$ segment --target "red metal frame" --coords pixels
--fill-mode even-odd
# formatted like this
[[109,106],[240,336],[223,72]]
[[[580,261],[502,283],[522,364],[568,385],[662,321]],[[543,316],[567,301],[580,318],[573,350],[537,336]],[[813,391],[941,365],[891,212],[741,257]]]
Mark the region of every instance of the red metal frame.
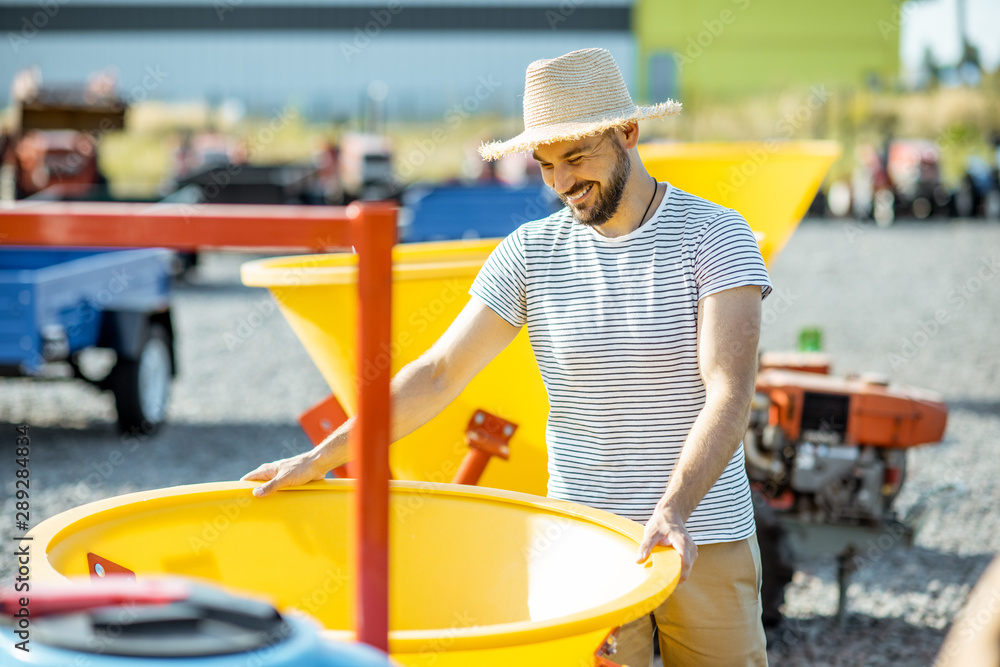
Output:
[[451,483],[470,485],[477,485],[488,463],[493,455],[507,461],[509,457],[509,441],[518,425],[479,409],[472,416],[466,430],[466,441],[469,451],[463,459]]
[[[395,243],[396,211],[388,204],[368,207],[365,215],[354,217],[351,233],[359,256],[358,283],[358,344],[357,369],[358,420],[351,439],[352,459],[356,464],[357,479],[355,492],[358,578],[356,594],[358,640],[388,652],[388,586],[390,398],[390,364],[379,364],[377,358],[383,350],[390,349],[391,322],[392,248]],[[370,365],[377,369],[376,376],[368,380],[364,371]]]
[[212,204],[168,204],[73,202],[22,202],[0,212],[0,240],[9,245],[32,245],[166,247],[182,250],[217,247],[285,248],[316,249],[357,246],[349,221],[359,217],[372,218],[375,204],[356,205],[353,213],[349,207]]
[[[324,207],[210,204],[200,205],[72,202],[31,202],[0,210],[0,238],[6,244],[117,247],[167,247],[184,250],[209,247],[302,248],[319,249],[354,246],[359,255],[359,303],[357,375],[358,423],[351,442],[358,473],[356,492],[357,567],[357,639],[381,650],[388,651],[388,535],[389,471],[388,458],[390,411],[389,392],[390,368],[379,364],[375,357],[390,346],[391,250],[396,238],[396,208],[388,203],[353,204],[346,208]],[[367,363],[379,370],[370,381],[363,374]]]

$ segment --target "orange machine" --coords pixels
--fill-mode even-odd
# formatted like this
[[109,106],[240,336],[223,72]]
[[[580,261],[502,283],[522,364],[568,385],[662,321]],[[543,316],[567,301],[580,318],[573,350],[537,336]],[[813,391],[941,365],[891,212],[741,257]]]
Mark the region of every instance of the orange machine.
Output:
[[784,587],[794,573],[788,554],[837,554],[839,565],[840,600],[838,616],[843,621],[848,576],[857,566],[856,557],[869,544],[909,544],[914,534],[909,521],[897,517],[891,505],[904,483],[907,448],[942,440],[948,411],[938,393],[890,384],[884,377],[873,375],[829,376],[829,357],[815,352],[762,355],[748,429],[743,439],[747,472],[757,500],[755,513],[764,569],[762,596],[765,624],[778,623]]
[[813,437],[825,442],[832,435],[843,444],[902,448],[939,441],[943,435],[947,417],[947,408],[938,394],[924,390],[891,385],[883,378],[867,375],[842,378],[808,372],[772,369],[760,372],[756,382],[757,392],[766,393],[770,400],[768,423],[778,425],[790,440]]
[[939,441],[943,436],[948,410],[938,393],[890,384],[884,377],[869,375],[838,377],[811,371],[789,370],[773,366],[759,371],[750,423],[744,439],[748,476],[773,510],[793,513],[803,520],[827,523],[845,522],[879,528],[887,517],[891,503],[901,487],[905,473],[905,448]]

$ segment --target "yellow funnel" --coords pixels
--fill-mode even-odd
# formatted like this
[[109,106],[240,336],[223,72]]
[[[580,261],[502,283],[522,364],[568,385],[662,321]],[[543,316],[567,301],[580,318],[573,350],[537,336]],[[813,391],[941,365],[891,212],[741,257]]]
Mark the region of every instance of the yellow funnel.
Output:
[[769,264],[773,256],[781,250],[806,212],[830,167],[841,154],[841,146],[835,141],[814,141],[792,142],[769,141],[738,143],[662,143],[640,144],[638,150],[645,166],[654,177],[696,195],[737,211],[744,217],[757,235],[764,261]]
[[[494,359],[439,416],[390,448],[390,462],[394,478],[442,482],[450,482],[467,450],[464,434],[469,421],[479,408],[520,425],[512,440],[509,462],[491,461],[479,484],[545,496],[547,488],[547,458],[544,433],[548,401],[525,330],[521,332],[510,346]],[[284,314],[348,414],[357,412],[354,388],[357,314],[356,301],[356,256],[343,254],[265,259],[242,265],[243,283],[252,286],[269,287]],[[427,350],[449,325],[469,299],[468,290],[486,258],[499,241],[485,240],[398,245],[394,249],[391,368],[394,373]]]
[[[527,665],[568,666],[593,663],[592,655],[610,629],[640,616],[666,599],[679,577],[679,558],[673,549],[658,549],[644,566],[633,563],[643,527],[611,514],[568,503],[492,489],[393,481],[390,496],[390,654],[403,665]],[[234,588],[267,595],[278,608],[294,607],[317,617],[332,639],[349,640],[354,589],[347,556],[354,553],[349,525],[351,480],[326,480],[256,500],[250,495],[251,483],[236,482],[192,485],[126,495],[78,507],[45,521],[31,532],[33,551],[46,556],[31,567],[37,582],[91,574],[89,554],[99,556],[108,572],[116,565],[138,576],[169,574],[213,580]]]
[[[390,457],[394,478],[441,482],[451,480],[468,448],[464,440],[465,429],[477,408],[520,425],[510,442],[510,460],[493,459],[487,466],[479,485],[541,495],[547,492],[547,456],[544,434],[549,402],[525,331],[480,373],[453,403],[427,425],[391,446]],[[830,141],[785,144],[765,154],[752,179],[732,191],[720,188],[725,197],[717,196],[718,183],[729,183],[731,170],[742,164],[753,151],[750,144],[665,144],[639,147],[647,164],[656,176],[701,196],[715,199],[743,213],[755,230],[763,231],[762,250],[766,260],[783,245],[806,208],[840,147]],[[246,263],[241,270],[246,285],[270,288],[284,314],[348,414],[355,414],[356,255],[337,254],[269,259]],[[468,289],[498,239],[399,245],[394,250],[392,373],[419,356],[435,342],[468,301]]]

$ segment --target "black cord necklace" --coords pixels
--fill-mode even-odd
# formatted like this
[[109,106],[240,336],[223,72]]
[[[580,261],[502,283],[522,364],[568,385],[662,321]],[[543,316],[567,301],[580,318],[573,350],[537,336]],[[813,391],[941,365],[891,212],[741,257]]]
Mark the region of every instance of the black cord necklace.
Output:
[[654,182],[654,190],[650,200],[644,213],[640,221],[639,228],[643,225],[646,220],[646,216],[653,202],[658,191],[658,184],[655,178],[652,177]]

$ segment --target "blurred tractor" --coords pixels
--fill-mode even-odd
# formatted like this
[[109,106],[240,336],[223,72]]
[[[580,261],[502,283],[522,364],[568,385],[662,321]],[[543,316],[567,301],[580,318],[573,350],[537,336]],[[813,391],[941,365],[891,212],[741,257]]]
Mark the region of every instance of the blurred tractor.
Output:
[[993,220],[1000,219],[1000,177],[997,166],[991,167],[986,161],[976,156],[970,156],[967,161],[966,173],[961,178],[953,200],[953,212],[955,216],[962,218],[970,218],[979,216]]
[[347,199],[376,200],[400,199],[401,194],[400,188],[396,183],[392,168],[392,146],[389,138],[382,135],[359,133],[346,133],[342,140],[340,150],[340,176]]
[[852,212],[857,219],[872,219],[881,226],[888,226],[897,218],[910,217],[922,220],[935,215],[945,215],[950,212],[951,196],[940,179],[940,151],[934,142],[926,140],[887,140],[881,153],[870,145],[859,145],[857,152],[857,165],[852,173],[851,192]]
[[857,164],[852,172],[850,188],[850,205],[855,218],[865,220],[874,220],[879,226],[889,226],[895,219],[895,198],[888,172],[885,167],[885,161],[871,145],[862,145],[857,148],[856,153]]
[[829,374],[830,359],[822,353],[764,353],[761,358],[749,424],[744,440],[748,474],[754,492],[764,571],[763,599],[765,623],[773,625],[779,620],[784,586],[792,579],[791,555],[837,555],[839,560],[840,604],[838,615],[842,619],[847,579],[856,566],[855,557],[863,555],[875,545],[881,550],[912,543],[913,528],[898,517],[891,507],[905,480],[907,448],[942,440],[948,412],[938,393],[890,384],[886,378],[870,375],[836,377]]
[[890,143],[887,169],[891,186],[895,196],[895,217],[910,217],[922,220],[935,215],[947,215],[950,196],[940,179],[940,150],[932,140],[895,140]]
[[0,144],[0,162],[3,166],[0,176],[0,192],[5,199],[92,200],[107,200],[109,196],[107,181],[100,169],[98,155],[98,141],[103,134],[123,128],[126,105],[114,92],[113,76],[105,72],[93,77],[84,86],[42,87],[37,70],[25,70],[16,76],[11,90],[15,108],[14,126],[9,138]]
[[340,146],[328,143],[309,161],[262,164],[247,162],[245,147],[236,139],[210,130],[183,137],[175,155],[173,173],[163,188],[167,200],[188,203],[232,203],[322,205],[344,205],[358,199],[369,200],[399,199],[401,195],[391,171],[391,148],[387,137],[378,135],[346,134]]

